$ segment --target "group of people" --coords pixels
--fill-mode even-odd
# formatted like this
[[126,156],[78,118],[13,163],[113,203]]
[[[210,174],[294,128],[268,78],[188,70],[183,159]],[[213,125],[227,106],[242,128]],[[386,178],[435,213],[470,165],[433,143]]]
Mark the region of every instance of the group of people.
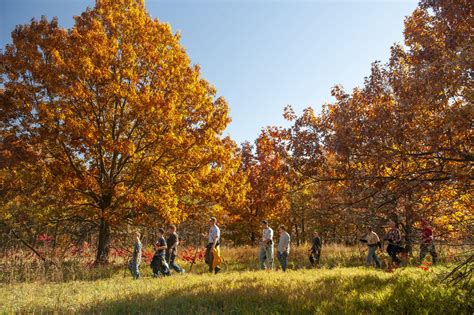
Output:
[[[401,261],[397,254],[406,252],[407,248],[402,243],[402,235],[397,225],[394,221],[389,221],[390,229],[383,239],[387,242],[386,250],[391,259],[391,262],[394,267],[398,267],[400,265]],[[436,264],[438,258],[434,243],[433,232],[427,221],[423,219],[421,222],[422,231],[421,235],[420,252],[419,261],[422,262],[428,253],[432,256],[432,264]],[[377,268],[381,268],[381,264],[376,252],[378,248],[382,249],[382,244],[378,235],[372,228],[371,226],[367,226],[366,229],[367,234],[360,240],[368,245],[368,253],[366,261],[366,266],[370,266],[374,263]]]
[[[150,264],[154,277],[167,276],[171,276],[171,269],[178,273],[182,274],[186,271],[176,263],[177,251],[179,243],[179,237],[176,231],[176,225],[169,225],[165,236],[165,229],[159,228],[157,232],[157,240],[154,246],[155,252]],[[209,221],[210,227],[208,235],[208,243],[206,247],[205,260],[209,267],[209,271],[217,274],[221,269],[220,265],[222,261],[220,254],[220,230],[217,224],[217,219],[213,216]],[[140,232],[135,232],[134,237],[134,243],[132,255],[128,263],[128,267],[134,279],[140,279],[140,266],[142,249],[141,236]]]
[[[157,240],[154,246],[155,252],[152,260],[150,266],[156,278],[160,275],[167,276],[171,275],[170,269],[174,270],[178,273],[184,273],[184,269],[179,266],[176,262],[177,252],[177,247],[179,242],[175,225],[170,225],[167,230],[167,239],[165,239],[165,232],[163,228],[158,229],[157,236]],[[141,236],[140,232],[135,232],[134,236],[135,238],[132,256],[128,263],[128,266],[133,278],[138,280],[140,277],[140,272],[139,268],[140,266],[142,249]]]
[[[157,233],[157,240],[154,246],[155,252],[150,265],[155,277],[171,275],[171,269],[178,273],[184,273],[184,269],[176,263],[177,251],[179,240],[175,225],[169,225],[166,235],[164,230],[160,228]],[[222,260],[220,253],[221,233],[215,217],[210,217],[209,222],[210,227],[207,236],[206,251],[204,257],[209,271],[216,274],[220,272]],[[274,233],[267,220],[262,220],[262,235],[259,256],[260,268],[264,270],[272,270],[274,266]],[[401,262],[397,255],[405,249],[402,245],[402,235],[395,222],[391,221],[389,231],[384,238],[388,245],[386,249],[394,265],[398,266]],[[367,226],[365,236],[359,240],[366,243],[368,248],[368,253],[365,266],[371,266],[373,261],[378,268],[382,266],[377,255],[377,249],[382,248],[381,240],[371,226]],[[283,271],[287,270],[290,251],[291,238],[284,225],[278,227],[279,235],[277,248],[277,259]],[[420,263],[429,252],[431,254],[433,263],[437,262],[437,255],[433,240],[433,231],[426,220],[421,220],[422,234],[420,249]],[[142,246],[140,233],[136,231],[132,257],[129,262],[128,266],[134,279],[138,279],[140,275],[139,266],[140,266]],[[309,251],[309,260],[312,266],[319,266],[322,247],[322,241],[317,231],[314,231],[312,245]]]
[[[262,223],[263,228],[262,233],[262,238],[260,244],[260,255],[259,253],[260,269],[269,270],[273,269],[274,265],[273,259],[274,255],[273,230],[271,229],[267,220],[263,220]],[[288,265],[288,257],[290,253],[290,246],[291,238],[284,225],[279,225],[279,238],[277,246],[277,258],[282,270],[286,272]],[[321,239],[317,231],[315,231],[311,249],[310,250],[309,260],[314,267],[319,263],[322,245]]]

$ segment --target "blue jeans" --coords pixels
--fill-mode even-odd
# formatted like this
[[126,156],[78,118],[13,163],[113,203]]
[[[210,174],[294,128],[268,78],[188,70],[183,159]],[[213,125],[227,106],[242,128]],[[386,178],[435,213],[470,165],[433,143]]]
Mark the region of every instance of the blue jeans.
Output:
[[261,246],[259,255],[260,267],[262,269],[273,269],[273,258],[274,254],[273,249],[273,245],[268,245],[264,246]]
[[183,269],[175,262],[176,256],[175,254],[171,254],[167,253],[166,256],[166,260],[168,263],[170,268],[174,270],[178,273],[182,273]]
[[373,259],[377,268],[380,268],[380,262],[376,254],[377,245],[369,245],[368,248],[368,255],[366,261],[366,266],[368,266],[372,265],[372,259]]
[[169,267],[165,260],[165,256],[163,255],[155,255],[152,260],[151,264],[150,265],[153,271],[153,275],[157,278],[160,274],[167,276],[171,275],[170,274]]
[[139,263],[136,261],[132,260],[128,263],[128,267],[132,275],[133,279],[139,279],[140,275],[139,270]]
[[286,252],[277,252],[277,258],[281,266],[283,271],[286,271],[288,264],[288,253]]

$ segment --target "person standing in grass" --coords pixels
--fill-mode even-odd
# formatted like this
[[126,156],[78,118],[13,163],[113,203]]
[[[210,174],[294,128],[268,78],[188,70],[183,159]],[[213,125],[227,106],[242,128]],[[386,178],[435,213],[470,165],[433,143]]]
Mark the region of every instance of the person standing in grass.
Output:
[[377,268],[380,268],[381,266],[380,262],[376,253],[377,248],[381,248],[381,244],[379,236],[374,232],[371,226],[367,226],[366,229],[367,234],[365,238],[361,239],[362,242],[367,243],[368,249],[368,255],[366,261],[366,265],[367,267],[372,265],[372,260],[374,261]]
[[261,269],[266,270],[264,269],[273,270],[273,260],[274,256],[273,243],[273,230],[270,228],[267,220],[263,220],[262,223],[263,228],[259,259],[260,261],[260,265]]
[[184,273],[184,270],[176,263],[177,251],[177,247],[179,243],[179,238],[177,233],[176,232],[176,226],[171,224],[168,228],[167,248],[166,255],[166,260],[168,263],[170,268],[174,270],[178,273]]
[[309,258],[310,262],[313,267],[319,265],[322,247],[322,242],[320,237],[318,231],[315,230],[313,234],[313,239],[312,246],[310,250],[310,254]]
[[165,260],[165,256],[167,247],[166,239],[163,236],[165,231],[161,228],[159,228],[157,234],[158,239],[155,245],[155,253],[152,260],[151,265],[153,272],[153,277],[159,277],[160,273],[166,276],[170,275],[169,267]]
[[290,236],[286,231],[284,225],[280,225],[279,228],[280,236],[278,245],[277,250],[277,257],[283,271],[286,271],[288,264],[288,258],[290,250]]
[[206,246],[205,259],[206,264],[208,264],[209,268],[209,272],[215,272],[216,275],[221,269],[220,266],[221,257],[220,256],[220,241],[221,233],[219,228],[217,225],[217,220],[215,217],[211,217],[209,221],[210,228],[208,234],[208,245]]
[[389,223],[390,227],[390,231],[387,234],[384,239],[388,241],[387,252],[391,258],[392,259],[392,263],[396,266],[400,265],[401,261],[397,256],[398,253],[400,249],[401,238],[401,234],[395,222],[391,220]]
[[128,264],[128,267],[132,275],[133,279],[139,279],[140,277],[139,267],[141,260],[142,245],[141,240],[140,241],[141,235],[138,231],[134,233],[134,243],[132,257]]
[[434,240],[432,228],[429,226],[428,222],[424,219],[421,220],[422,232],[421,238],[420,253],[420,263],[422,263],[427,253],[431,253],[430,254],[432,258],[432,263],[435,264],[437,263],[437,253],[434,244]]

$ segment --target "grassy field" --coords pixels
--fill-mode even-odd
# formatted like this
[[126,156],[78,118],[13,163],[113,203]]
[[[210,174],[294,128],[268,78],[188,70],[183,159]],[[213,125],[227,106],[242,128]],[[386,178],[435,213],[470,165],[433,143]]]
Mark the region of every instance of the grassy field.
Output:
[[218,275],[200,275],[192,274],[156,279],[147,277],[137,281],[118,275],[108,279],[92,281],[75,281],[64,283],[32,283],[3,285],[0,289],[1,313],[21,312],[26,313],[58,312],[63,313],[117,313],[202,314],[216,314],[220,313],[248,314],[252,313],[269,314],[283,313],[352,314],[473,314],[472,297],[467,295],[467,291],[447,287],[437,282],[433,274],[411,267],[391,273],[358,267],[360,268],[349,268],[319,269],[278,272],[254,271],[250,272],[230,272]]
[[[67,261],[58,268],[47,268],[21,260],[7,264],[5,258],[2,265],[3,275],[0,287],[0,313],[113,313],[206,314],[276,314],[280,313],[303,314],[474,314],[474,305],[472,296],[473,282],[465,289],[449,287],[440,282],[440,276],[456,256],[440,250],[442,265],[428,271],[417,268],[416,258],[407,261],[407,267],[391,272],[362,267],[365,256],[364,248],[331,245],[324,248],[321,268],[316,269],[310,268],[307,259],[307,246],[295,247],[290,258],[290,271],[286,273],[279,271],[258,271],[257,249],[253,247],[223,248],[225,261],[223,274],[211,275],[205,272],[206,267],[201,260],[193,268],[191,273],[156,279],[150,277],[151,272],[147,264],[142,264],[142,279],[134,282],[119,260],[107,267],[95,268],[82,264],[80,260]],[[181,265],[189,272],[189,265],[180,260]]]

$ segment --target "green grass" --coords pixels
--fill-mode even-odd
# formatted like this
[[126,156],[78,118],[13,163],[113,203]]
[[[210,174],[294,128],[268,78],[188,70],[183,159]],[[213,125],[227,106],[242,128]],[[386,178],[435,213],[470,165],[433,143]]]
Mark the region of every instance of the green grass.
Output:
[[8,284],[0,286],[0,313],[11,313],[15,312],[30,313],[56,312],[61,313],[147,313],[170,314],[252,314],[303,313],[342,314],[472,314],[473,310],[472,298],[467,291],[445,286],[439,283],[434,274],[410,267],[392,273],[360,267],[356,268],[317,269],[282,272],[248,271],[243,272],[231,271],[219,275],[201,274],[190,274],[157,279],[147,277],[136,281],[122,275],[116,275],[108,279],[92,281],[72,281],[64,283],[33,282],[29,283]]
[[[365,260],[366,248],[335,245],[328,245],[323,248],[321,269],[310,269],[307,246],[294,247],[290,256],[290,271],[286,273],[279,271],[267,272],[258,270],[258,247],[247,247],[223,248],[224,266],[223,273],[216,276],[208,274],[203,261],[197,262],[191,273],[158,279],[150,278],[150,267],[144,262],[141,267],[142,279],[135,282],[124,268],[124,260],[116,260],[110,265],[92,268],[79,259],[67,260],[56,266],[48,266],[37,261],[19,258],[13,259],[6,257],[0,260],[0,313],[95,313],[116,314],[143,313],[166,314],[332,314],[474,314],[474,304],[471,295],[474,287],[473,280],[463,289],[446,286],[440,282],[440,276],[462,257],[440,249],[441,265],[427,272],[416,268],[418,264],[416,253],[404,263],[408,267],[400,268],[395,273],[361,267]],[[378,252],[385,265],[389,261],[386,254]],[[189,264],[179,261],[182,266],[189,270]]]

